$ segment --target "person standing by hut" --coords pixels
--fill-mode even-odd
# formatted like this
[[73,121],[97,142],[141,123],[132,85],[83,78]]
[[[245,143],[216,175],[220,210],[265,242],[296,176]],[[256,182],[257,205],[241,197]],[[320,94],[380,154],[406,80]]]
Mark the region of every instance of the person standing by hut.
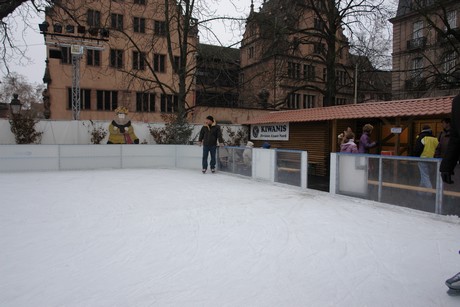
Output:
[[[413,155],[414,156],[422,158],[433,158],[437,147],[439,143],[438,138],[434,137],[430,126],[428,125],[424,125],[421,132],[417,138]],[[424,162],[418,162],[418,165],[420,173],[420,186],[428,188],[432,188],[432,184],[430,178],[430,163]]]
[[377,143],[376,142],[372,142],[370,136],[373,130],[373,126],[370,124],[365,124],[363,128],[363,133],[360,139],[358,148],[358,152],[360,153],[364,153],[368,154],[370,149],[376,147]]
[[[452,102],[451,127],[450,136],[446,152],[442,159],[440,167],[441,177],[444,182],[448,184],[453,184],[452,176],[454,172],[454,170],[458,164],[460,159],[460,94],[454,98]],[[460,291],[460,272],[452,277],[446,280],[445,284],[451,289],[456,291]]]
[[349,131],[350,132],[346,132],[344,138],[343,143],[342,141],[340,152],[351,153],[358,153],[358,149],[357,146],[354,141],[354,137],[355,137],[353,132]]

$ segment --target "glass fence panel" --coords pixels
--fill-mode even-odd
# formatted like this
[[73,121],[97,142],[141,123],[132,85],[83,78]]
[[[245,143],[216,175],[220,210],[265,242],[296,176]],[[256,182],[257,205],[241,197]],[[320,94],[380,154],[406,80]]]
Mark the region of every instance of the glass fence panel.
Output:
[[275,178],[275,182],[293,185],[297,186],[301,186],[301,151],[290,151],[276,150],[276,159]]
[[248,148],[240,147],[219,147],[218,150],[218,167],[220,171],[235,174],[252,177],[252,149]]
[[382,189],[380,201],[387,203],[398,205],[419,210],[436,213],[436,190],[438,174],[436,161],[406,160],[396,160],[382,159]]
[[460,216],[460,166],[457,166],[456,171],[452,178],[454,182],[453,184],[449,184],[445,183],[443,185],[442,206],[441,210],[441,214],[448,215],[455,215]]
[[367,155],[339,154],[337,160],[337,193],[391,204],[434,213],[460,215],[460,188],[444,185],[444,191],[441,198],[442,186],[439,176],[439,159],[425,159],[406,157],[391,157]]

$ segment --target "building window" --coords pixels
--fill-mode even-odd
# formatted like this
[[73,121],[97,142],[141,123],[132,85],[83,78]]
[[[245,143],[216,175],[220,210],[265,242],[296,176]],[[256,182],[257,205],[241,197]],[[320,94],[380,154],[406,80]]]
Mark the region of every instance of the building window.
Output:
[[[448,11],[446,15],[447,19],[447,25],[450,29],[456,29],[457,27],[457,11],[453,10],[455,11]],[[447,31],[447,26],[446,28]]]
[[100,18],[101,16],[100,11],[93,10],[89,9],[87,12],[87,23],[89,27],[94,28],[100,28],[101,23],[100,22]]
[[114,68],[118,68],[119,69],[123,67],[123,50],[111,49],[110,50],[110,66]]
[[61,47],[61,64],[72,64],[72,60],[71,49],[70,47]]
[[112,111],[116,109],[118,105],[118,92],[116,91],[110,91],[98,90],[96,91],[97,101],[97,110],[102,111]]
[[144,70],[145,68],[145,54],[146,53],[142,52],[133,51],[133,69],[138,70]]
[[162,94],[161,97],[161,112],[164,113],[170,113],[177,112],[178,110],[178,96],[176,95],[168,95]]
[[346,99],[344,98],[336,98],[336,105],[345,105],[346,103]]
[[134,4],[145,5],[146,5],[146,0],[134,0]]
[[155,94],[153,93],[145,93],[139,92],[137,93],[136,94],[136,112],[155,112]]
[[413,25],[412,39],[419,39],[423,37],[423,21],[416,21],[418,22],[414,22]]
[[174,65],[173,70],[174,68],[174,73],[179,73],[180,67],[180,62],[181,64],[180,57],[178,56],[174,56]]
[[133,19],[133,31],[137,33],[145,33],[145,18],[135,17]]
[[443,71],[446,75],[447,74],[454,72],[456,68],[457,64],[457,56],[455,51],[452,51],[444,55],[443,62]]
[[98,50],[92,50],[88,49],[87,52],[87,65],[90,66],[100,66],[100,62],[101,52]]
[[[80,89],[80,110],[91,110],[91,90],[89,89]],[[73,109],[72,104],[72,88],[68,88],[68,109],[71,110]]]
[[325,27],[325,23],[322,19],[316,18],[314,20],[314,29],[318,30],[319,31],[323,31]]
[[304,79],[309,81],[313,81],[315,78],[315,66],[311,65],[304,64],[303,69]]
[[336,76],[337,84],[340,85],[346,85],[347,83],[347,75],[346,71],[337,70],[336,72]]
[[161,36],[165,36],[166,34],[166,22],[164,21],[155,21],[154,24],[154,31],[155,35]]
[[420,78],[421,76],[422,71],[423,67],[423,58],[420,57],[412,59],[412,73],[411,71],[412,78]]
[[316,54],[320,54],[324,53],[325,49],[325,45],[324,43],[316,42],[318,43],[314,43],[314,51],[312,51]]
[[123,15],[119,14],[112,13],[111,16],[111,28],[121,31],[123,30]]
[[239,76],[239,86],[242,88],[244,88],[245,82],[245,78],[244,73],[240,73]]
[[165,60],[166,56],[164,55],[158,54],[154,54],[154,71],[157,72],[165,72]]
[[253,46],[252,46],[248,48],[248,57],[249,59],[253,58],[255,54],[255,50]]
[[314,108],[315,100],[315,96],[313,95],[303,95],[303,100],[304,98],[303,104],[303,108],[305,109],[310,108]]
[[300,94],[294,93],[292,93],[288,95],[287,108],[292,109],[299,109],[300,101]]
[[300,79],[301,71],[300,69],[301,67],[299,63],[289,62],[287,64],[287,74],[289,78]]

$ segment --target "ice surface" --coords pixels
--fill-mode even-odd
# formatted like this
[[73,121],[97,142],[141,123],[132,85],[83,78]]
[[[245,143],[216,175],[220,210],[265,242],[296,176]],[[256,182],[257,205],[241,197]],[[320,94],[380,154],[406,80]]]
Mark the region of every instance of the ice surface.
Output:
[[460,306],[460,297],[447,296],[444,281],[460,270],[460,223],[458,218],[439,216],[407,209],[313,191],[255,181],[223,174],[203,174],[199,171],[156,169],[152,170],[112,170],[0,174],[0,306],[307,306]]

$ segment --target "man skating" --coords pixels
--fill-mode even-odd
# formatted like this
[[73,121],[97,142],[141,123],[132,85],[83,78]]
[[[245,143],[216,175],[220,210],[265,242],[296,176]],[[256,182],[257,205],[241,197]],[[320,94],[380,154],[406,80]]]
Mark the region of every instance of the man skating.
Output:
[[216,159],[217,142],[218,140],[220,145],[223,145],[224,141],[222,137],[221,127],[217,125],[212,116],[206,116],[205,124],[202,128],[199,135],[199,140],[200,146],[203,145],[202,170],[203,173],[206,173],[208,166],[208,156],[211,155],[210,166],[212,173],[215,173]]

